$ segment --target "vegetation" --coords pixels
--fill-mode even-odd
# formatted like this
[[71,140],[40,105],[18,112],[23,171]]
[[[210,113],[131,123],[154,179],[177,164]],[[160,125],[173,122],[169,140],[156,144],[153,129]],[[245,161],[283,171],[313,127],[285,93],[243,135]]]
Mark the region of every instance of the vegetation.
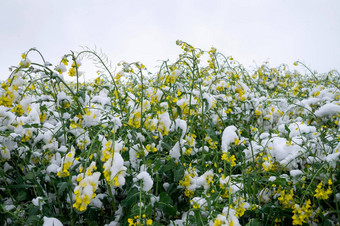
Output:
[[[290,70],[286,64],[272,69],[266,63],[250,73],[231,57],[226,57],[214,49],[203,51],[181,41],[176,42],[184,50],[175,63],[164,61],[156,74],[150,74],[142,63],[120,63],[116,73],[111,70],[105,57],[89,49],[63,56],[59,64],[54,66],[46,62],[38,50],[32,49],[23,54],[19,66],[11,68],[12,72],[8,79],[1,85],[0,98],[0,225],[34,224],[77,225],[285,225],[323,224],[334,225],[340,220],[340,163],[339,159],[340,75],[336,70],[322,75],[311,71],[306,76]],[[92,82],[80,83],[83,56],[92,59],[99,68],[98,77]],[[36,63],[29,60],[30,55],[38,53],[41,57],[41,62]],[[66,82],[62,76],[76,77],[76,82]],[[295,62],[296,66],[303,67],[302,62]]]

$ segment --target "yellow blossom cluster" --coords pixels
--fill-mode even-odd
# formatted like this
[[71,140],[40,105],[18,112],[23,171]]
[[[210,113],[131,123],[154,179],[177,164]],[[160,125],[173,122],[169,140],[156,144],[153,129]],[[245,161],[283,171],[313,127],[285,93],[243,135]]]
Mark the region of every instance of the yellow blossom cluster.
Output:
[[315,189],[315,194],[314,196],[318,199],[324,199],[324,200],[328,199],[330,194],[332,194],[332,190],[330,186],[332,183],[331,179],[330,181],[329,179],[329,184],[327,189],[326,191],[323,187],[323,181],[320,182],[317,186],[316,191]]

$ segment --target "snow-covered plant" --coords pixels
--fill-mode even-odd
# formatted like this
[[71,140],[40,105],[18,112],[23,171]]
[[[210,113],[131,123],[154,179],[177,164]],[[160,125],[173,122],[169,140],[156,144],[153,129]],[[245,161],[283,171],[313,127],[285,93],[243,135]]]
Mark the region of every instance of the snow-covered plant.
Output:
[[[154,75],[141,63],[119,62],[116,72],[112,72],[105,57],[89,49],[76,53],[65,54],[54,66],[42,58],[40,62],[31,62],[31,55],[37,53],[42,56],[35,48],[23,54],[19,65],[11,68],[11,75],[0,85],[0,225],[7,225],[192,225],[313,225],[322,224],[336,225],[340,218],[340,150],[340,74],[334,70],[324,74],[313,73],[303,75],[284,64],[273,69],[266,63],[254,70],[247,70],[231,57],[226,57],[213,48],[206,52],[181,41],[177,41],[183,52],[175,63],[164,61]],[[98,77],[92,81],[85,80],[81,60],[85,57],[92,59],[99,68]],[[303,62],[295,62],[296,66],[304,66]]]

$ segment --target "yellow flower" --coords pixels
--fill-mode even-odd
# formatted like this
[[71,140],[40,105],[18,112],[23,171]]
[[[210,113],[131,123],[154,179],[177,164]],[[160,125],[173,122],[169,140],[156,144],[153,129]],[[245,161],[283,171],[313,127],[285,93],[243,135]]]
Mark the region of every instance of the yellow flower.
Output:
[[300,206],[296,204],[294,207],[293,214],[294,212],[293,218],[292,216],[293,221],[293,225],[302,225],[303,223],[307,223],[307,222],[312,215],[311,202],[310,200],[307,200],[303,206],[301,208]]
[[134,220],[135,219],[129,218],[128,220],[129,226],[135,225]]
[[68,75],[72,77],[73,77],[76,75],[76,71],[75,68],[71,67],[68,72]]
[[68,65],[68,61],[67,58],[62,58],[62,63],[67,66]]
[[246,210],[243,206],[245,205],[245,203],[241,203],[241,204],[237,206],[236,211],[235,217],[236,215],[236,217],[240,217],[243,216]]
[[230,154],[228,153],[223,153],[223,156],[222,154],[221,159],[227,161],[229,164],[230,162],[231,167],[234,167],[236,164],[236,159],[235,155],[230,156]]
[[333,184],[331,178],[328,179],[328,184],[331,185]]
[[186,186],[184,187],[190,186],[191,182],[190,184],[191,180],[189,175],[185,175],[187,176],[184,176],[183,180],[182,180],[178,183],[182,186]]
[[21,105],[19,103],[16,107],[11,110],[11,111],[16,113],[20,116],[24,114],[24,111]]
[[14,94],[10,91],[9,90],[5,92],[0,98],[0,106],[2,105],[6,107],[11,107],[12,104],[15,98]]
[[200,209],[200,204],[196,204],[196,202],[193,206],[194,209]]
[[286,195],[285,190],[281,191],[280,196],[278,199],[280,202],[281,203],[282,203],[284,207],[288,208],[292,208],[294,204],[293,201],[293,195],[294,197],[293,189],[291,189],[289,194],[288,192]]
[[221,226],[222,225],[222,221],[218,219],[215,219],[214,224],[214,226]]
[[194,193],[195,192],[187,189],[185,189],[185,193],[184,191],[185,196],[189,197],[193,197]]
[[326,191],[323,187],[323,183],[322,181],[317,185],[317,189],[315,190],[315,194],[314,196],[318,199],[324,199],[324,200],[328,199],[330,194],[332,194],[332,191],[329,185],[327,190]]
[[32,135],[31,131],[29,130],[27,130],[27,131],[22,138],[22,142],[26,142],[29,141]]

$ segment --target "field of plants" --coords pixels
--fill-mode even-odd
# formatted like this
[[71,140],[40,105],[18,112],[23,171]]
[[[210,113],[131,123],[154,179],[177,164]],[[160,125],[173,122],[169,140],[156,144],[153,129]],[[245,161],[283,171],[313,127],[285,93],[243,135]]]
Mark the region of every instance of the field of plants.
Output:
[[[268,62],[250,72],[231,57],[225,57],[214,48],[204,51],[178,40],[177,45],[183,50],[176,62],[164,61],[159,67],[158,73],[151,74],[141,62],[120,62],[113,71],[105,55],[89,49],[64,55],[56,65],[47,62],[39,51],[33,48],[23,54],[19,65],[11,67],[10,77],[0,85],[0,225],[169,225],[173,226],[194,225],[339,225],[340,215],[340,128],[340,74],[334,70],[324,74],[316,73],[297,60],[291,68],[303,68],[309,72],[303,75],[285,65],[270,69]],[[98,76],[93,82],[84,80],[82,59],[91,59],[98,69]],[[29,61],[31,55],[42,57],[39,63]],[[74,82],[66,81],[69,76],[75,78]]]

